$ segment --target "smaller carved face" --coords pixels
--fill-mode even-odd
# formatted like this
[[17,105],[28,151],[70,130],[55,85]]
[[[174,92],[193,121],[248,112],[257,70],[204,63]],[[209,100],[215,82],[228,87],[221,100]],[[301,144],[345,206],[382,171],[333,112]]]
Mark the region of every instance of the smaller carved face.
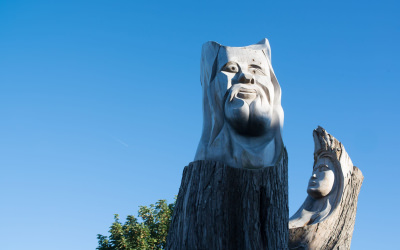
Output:
[[327,196],[331,191],[333,187],[335,177],[334,170],[334,166],[331,160],[327,157],[319,158],[314,166],[312,175],[309,181],[307,192],[309,195],[315,199],[318,199]]

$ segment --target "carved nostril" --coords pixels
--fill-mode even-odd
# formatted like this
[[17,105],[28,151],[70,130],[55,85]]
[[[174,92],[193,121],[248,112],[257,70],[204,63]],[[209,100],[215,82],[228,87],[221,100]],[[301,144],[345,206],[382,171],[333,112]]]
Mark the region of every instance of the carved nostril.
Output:
[[254,84],[255,82],[253,75],[249,74],[242,73],[240,78],[239,81],[241,83],[247,83]]

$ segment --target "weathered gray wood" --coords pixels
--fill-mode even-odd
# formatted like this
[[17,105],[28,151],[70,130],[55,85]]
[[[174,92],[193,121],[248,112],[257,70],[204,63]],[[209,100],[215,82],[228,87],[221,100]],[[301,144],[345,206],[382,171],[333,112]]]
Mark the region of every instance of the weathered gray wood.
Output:
[[[354,166],[344,147],[338,140],[328,133],[323,128],[319,127],[313,132],[315,146],[313,175],[310,180],[308,188],[309,195],[298,211],[290,218],[289,227],[289,249],[316,249],[320,250],[343,249],[350,249],[352,235],[354,228],[357,206],[358,196],[363,180],[363,176],[360,170]],[[326,189],[327,177],[330,171],[334,172],[335,180],[333,186],[329,188],[331,190],[329,194],[320,191]],[[322,162],[322,166],[326,165],[325,169],[318,168]]]
[[203,97],[203,130],[194,160],[205,160],[222,162],[232,167],[256,169],[275,165],[283,149],[282,132],[284,117],[283,109],[281,103],[281,87],[273,70],[270,57],[271,49],[267,39],[263,39],[259,43],[243,47],[235,47],[225,46],[215,42],[206,42],[202,48],[200,68]]
[[352,175],[347,184],[339,207],[325,220],[319,223],[297,228],[290,229],[289,249],[350,249],[351,242],[355,221],[358,197],[363,179],[363,176],[360,170],[354,166]]
[[231,167],[215,161],[196,161],[189,164],[184,170],[181,184],[167,240],[167,249],[173,250],[220,249],[287,249],[288,243],[288,176],[287,168],[288,160],[286,150],[284,150],[276,165],[255,170]]

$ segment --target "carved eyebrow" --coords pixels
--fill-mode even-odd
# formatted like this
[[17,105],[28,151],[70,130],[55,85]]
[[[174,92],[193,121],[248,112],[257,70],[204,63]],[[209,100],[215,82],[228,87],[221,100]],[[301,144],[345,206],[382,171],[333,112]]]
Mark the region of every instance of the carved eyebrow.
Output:
[[262,69],[259,65],[252,64],[248,66],[250,67],[248,68],[255,68]]
[[313,170],[325,167],[326,168],[330,169],[328,165],[326,164],[322,164],[315,166],[313,169]]

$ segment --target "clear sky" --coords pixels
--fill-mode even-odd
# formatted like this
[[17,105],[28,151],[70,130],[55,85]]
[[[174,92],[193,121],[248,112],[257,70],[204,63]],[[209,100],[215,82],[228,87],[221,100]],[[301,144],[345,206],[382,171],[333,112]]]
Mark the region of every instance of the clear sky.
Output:
[[171,202],[178,192],[183,167],[193,160],[201,133],[202,119],[199,68],[201,45],[211,39],[230,46],[243,46],[255,43],[265,37],[269,39],[272,50],[272,64],[282,89],[282,103],[285,113],[284,140],[289,156],[289,206],[291,215],[299,208],[306,196],[306,186],[312,170],[313,156],[312,132],[319,124],[343,143],[354,163],[363,172],[365,179],[360,193],[352,249],[395,249],[398,245],[400,167],[398,163],[399,145],[399,107],[400,5],[398,1],[192,1],[104,1],[42,1],[0,0],[0,248],[6,250],[84,250],[97,248],[97,233],[106,234],[116,212],[124,219],[129,214],[137,215],[138,205],[148,205],[164,198]]

